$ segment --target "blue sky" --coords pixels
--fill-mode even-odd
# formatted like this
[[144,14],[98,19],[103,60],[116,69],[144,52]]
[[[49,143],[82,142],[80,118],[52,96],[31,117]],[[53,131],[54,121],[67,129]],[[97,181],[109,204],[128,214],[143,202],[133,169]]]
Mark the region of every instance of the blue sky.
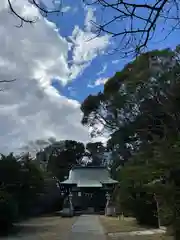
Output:
[[[53,78],[52,84],[60,93],[70,98],[75,99],[81,102],[90,94],[95,94],[103,89],[103,84],[92,87],[96,80],[100,78],[107,78],[113,76],[115,72],[120,70],[129,60],[127,59],[121,59],[120,53],[118,52],[112,55],[103,54],[99,54],[96,58],[92,60],[91,64],[86,68],[84,70],[81,75],[78,76],[66,85],[62,86],[61,82]],[[76,25],[83,29],[84,27],[84,20],[87,13],[82,5],[81,1],[67,0],[65,6],[70,6],[69,11],[65,12],[63,16],[58,16],[53,14],[48,16],[48,20],[54,22],[59,30],[59,33],[64,37],[70,36],[73,30],[75,25]],[[176,46],[179,42],[178,37],[178,32],[174,32],[166,41],[159,42],[167,32],[166,30],[163,34],[157,31],[154,40],[153,38],[154,43],[149,45],[150,48],[163,48],[171,46],[172,47]],[[111,30],[114,31],[118,31],[120,24],[115,24]],[[100,12],[96,8],[95,16],[98,23]],[[112,11],[108,11],[106,15],[107,20],[112,14]],[[70,50],[68,54],[70,60],[72,52]],[[116,47],[116,39],[114,43]],[[88,86],[91,85],[91,87]]]
[[[0,152],[8,152],[17,150],[26,145],[32,148],[39,147],[34,145],[38,140],[47,140],[52,137],[58,140],[70,139],[83,142],[92,141],[89,134],[90,128],[81,125],[82,114],[80,110],[80,103],[90,94],[95,94],[103,89],[103,85],[106,80],[114,75],[116,71],[120,71],[129,60],[123,59],[119,51],[112,55],[107,54],[108,49],[118,46],[118,39],[111,39],[106,33],[99,36],[91,41],[86,41],[95,36],[94,29],[89,20],[93,20],[99,22],[101,16],[100,9],[91,7],[85,8],[80,0],[64,0],[63,16],[54,14],[49,15],[47,19],[42,17],[38,10],[30,5],[28,0],[23,0],[13,1],[13,5],[18,12],[23,14],[28,18],[38,17],[39,20],[32,25],[28,24],[21,28],[14,27],[19,24],[19,20],[9,12],[7,0],[0,0],[0,30],[1,34],[0,43],[0,79],[18,79],[10,85],[5,84],[0,87],[6,90],[0,93],[0,122],[1,126],[0,135]],[[160,23],[154,41],[158,42],[153,44],[149,45],[149,49],[156,48],[175,47],[179,42],[179,32],[173,32],[167,40],[161,43],[157,41],[162,39],[170,27],[170,24],[165,26],[166,31],[161,34],[162,23]],[[117,23],[110,28],[115,32],[123,27],[121,23]],[[113,15],[112,11],[107,11],[104,15],[104,20],[108,20]],[[44,4],[49,6],[52,0],[41,0]],[[103,136],[102,141],[107,141],[107,136]]]
[[[81,75],[71,81],[67,85],[63,86],[59,80],[53,79],[52,84],[60,93],[70,98],[77,100],[81,102],[90,94],[95,94],[98,92],[103,90],[103,84],[98,85],[93,87],[93,85],[97,79],[111,77],[115,72],[120,70],[127,60],[118,58],[118,54],[109,55],[111,54],[100,54],[96,58],[92,60],[91,64],[86,68]],[[79,2],[70,0],[66,2],[66,6],[70,6],[71,8],[70,10],[63,14],[63,16],[54,14],[48,15],[48,20],[54,22],[59,30],[60,36],[66,37],[71,35],[75,25],[76,25],[83,29],[84,27],[84,20],[87,13],[80,1]],[[71,51],[69,51],[69,59],[71,59]],[[96,19],[98,19],[98,14],[96,14]]]

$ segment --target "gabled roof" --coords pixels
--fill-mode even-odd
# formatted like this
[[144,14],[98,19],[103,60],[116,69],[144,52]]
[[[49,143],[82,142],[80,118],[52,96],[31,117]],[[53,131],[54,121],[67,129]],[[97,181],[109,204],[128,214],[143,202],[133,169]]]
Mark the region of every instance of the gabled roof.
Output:
[[102,187],[103,184],[113,184],[118,183],[118,182],[112,179],[109,175],[109,174],[108,170],[104,167],[95,167],[90,166],[86,167],[74,167],[74,168],[70,170],[68,179],[60,183],[65,184],[74,184],[78,186],[79,187]]

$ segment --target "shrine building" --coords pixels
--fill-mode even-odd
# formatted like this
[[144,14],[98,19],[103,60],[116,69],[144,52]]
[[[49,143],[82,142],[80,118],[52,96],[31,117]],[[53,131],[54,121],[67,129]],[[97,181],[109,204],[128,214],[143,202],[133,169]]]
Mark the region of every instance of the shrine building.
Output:
[[72,207],[74,211],[91,209],[96,212],[104,211],[107,204],[107,202],[111,195],[115,187],[118,183],[117,181],[112,179],[106,167],[97,167],[92,166],[80,167],[78,166],[71,169],[68,177],[65,181],[61,182],[61,186],[66,190],[67,201],[70,200]]

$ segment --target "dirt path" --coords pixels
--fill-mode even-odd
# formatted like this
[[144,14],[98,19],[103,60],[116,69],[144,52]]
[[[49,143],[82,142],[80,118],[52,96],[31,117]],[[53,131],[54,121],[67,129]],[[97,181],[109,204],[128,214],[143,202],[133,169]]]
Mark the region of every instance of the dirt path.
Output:
[[47,217],[42,217],[34,218],[32,219],[17,225],[17,230],[20,230],[14,235],[10,236],[1,238],[3,240],[16,240],[20,239],[27,240],[69,240],[69,236],[73,225],[77,218],[76,217],[70,218],[62,218],[59,216],[45,216]]
[[59,216],[50,216],[35,218],[32,219],[17,225],[16,227],[19,231],[15,234],[11,236],[0,238],[3,240],[17,240],[21,239],[26,240],[105,240],[106,238],[104,231],[104,229],[100,223],[98,215],[82,215],[78,217],[68,218],[62,218]]

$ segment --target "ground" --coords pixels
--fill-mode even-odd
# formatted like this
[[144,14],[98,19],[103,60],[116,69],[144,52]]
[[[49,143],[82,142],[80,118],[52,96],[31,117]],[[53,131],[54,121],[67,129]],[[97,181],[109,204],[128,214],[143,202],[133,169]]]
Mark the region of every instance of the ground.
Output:
[[115,240],[172,240],[173,238],[168,236],[156,235],[152,235],[150,236],[128,236],[121,238],[123,237],[116,238],[112,238]]
[[[130,218],[126,219],[113,218],[109,217],[94,215],[82,215],[78,217],[68,218],[63,218],[58,215],[55,216],[45,216],[31,219],[22,223],[17,225],[15,229],[18,230],[16,233],[11,236],[0,238],[3,240],[16,240],[20,239],[33,240],[114,240],[112,239],[121,240],[172,240],[172,238],[161,234],[156,234],[149,236],[145,235],[141,236],[129,236],[128,234],[133,231],[141,230],[145,230],[145,228],[139,227],[135,220]],[[124,235],[119,237],[115,236],[109,236],[109,233],[116,233],[118,232],[124,233]]]
[[[135,231],[140,231],[151,230],[144,227],[140,227],[137,223],[135,219],[131,218],[117,218],[113,217],[99,216],[100,221],[102,225],[107,236],[107,239],[110,240],[116,239],[117,240],[173,240],[173,238],[164,234],[143,235],[141,236],[129,236],[129,233]],[[114,234],[120,233],[124,233],[123,236],[112,236],[114,237],[107,235],[111,233],[116,233]],[[127,232],[127,236],[126,234]]]
[[70,240],[106,240],[106,236],[104,230],[104,229],[99,220],[99,219],[98,215],[81,215],[74,224],[71,231],[71,235]]
[[16,229],[16,234],[12,234],[11,236],[0,238],[3,240],[16,240],[20,239],[33,240],[106,240],[106,237],[104,233],[104,230],[101,224],[97,215],[82,215],[78,217],[68,218],[63,218],[58,215],[56,216],[47,216],[35,218],[22,223],[17,225],[15,229]]
[[69,236],[72,226],[76,220],[77,219],[76,217],[70,218],[62,218],[58,215],[56,216],[46,216],[35,218],[33,218],[29,220],[17,225],[15,229],[16,234],[12,234],[12,236],[1,238],[4,240],[16,240],[20,239],[33,240],[62,240],[69,240]]
[[99,216],[100,221],[104,228],[106,233],[123,232],[127,232],[140,230],[144,230],[147,228],[141,227],[137,224],[135,219],[133,218],[125,218],[123,219],[115,217],[108,217],[101,215],[103,216]]

